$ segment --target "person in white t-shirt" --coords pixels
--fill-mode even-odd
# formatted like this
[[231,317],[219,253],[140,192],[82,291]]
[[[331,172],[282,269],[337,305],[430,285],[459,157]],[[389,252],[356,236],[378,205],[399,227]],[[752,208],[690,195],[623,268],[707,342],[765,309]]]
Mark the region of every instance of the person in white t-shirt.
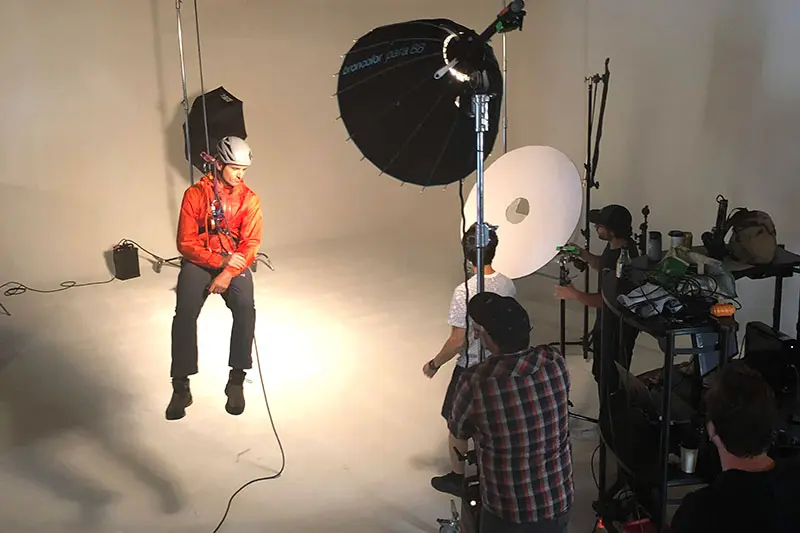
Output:
[[[481,354],[480,340],[474,335],[475,325],[471,318],[469,325],[469,342],[465,343],[468,317],[467,310],[467,300],[477,293],[477,276],[473,275],[468,281],[455,288],[450,305],[448,320],[451,330],[449,337],[435,357],[425,363],[422,370],[428,378],[432,378],[442,366],[452,359],[458,356],[445,397],[441,413],[444,419],[448,420],[459,381],[464,371],[488,358],[490,354],[485,348]],[[448,430],[450,464],[452,471],[445,475],[432,478],[431,483],[436,490],[459,496],[463,485],[465,466],[454,449],[463,455],[467,450],[467,442],[455,439]],[[492,264],[499,241],[495,231],[490,228],[488,242],[484,248],[484,291],[496,293],[502,296],[516,297],[516,287],[511,279],[493,269]],[[477,224],[473,224],[467,231],[462,239],[462,245],[465,256],[472,266],[473,274],[477,274],[477,241],[476,237]]]

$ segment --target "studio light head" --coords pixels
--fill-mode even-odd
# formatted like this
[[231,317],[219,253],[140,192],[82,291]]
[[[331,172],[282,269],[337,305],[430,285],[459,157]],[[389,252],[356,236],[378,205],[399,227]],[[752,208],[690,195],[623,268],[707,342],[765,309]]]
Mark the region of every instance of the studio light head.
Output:
[[493,97],[489,101],[481,150],[484,161],[491,153],[497,136],[502,104],[503,78],[498,61],[488,41],[496,33],[521,28],[525,2],[516,0],[498,14],[493,22],[480,34],[449,19],[421,19],[378,27],[359,38],[344,57],[338,76],[336,96],[342,121],[352,142],[365,158],[381,171],[403,182],[425,187],[455,183],[475,172],[478,165],[474,114],[470,100],[478,91]]

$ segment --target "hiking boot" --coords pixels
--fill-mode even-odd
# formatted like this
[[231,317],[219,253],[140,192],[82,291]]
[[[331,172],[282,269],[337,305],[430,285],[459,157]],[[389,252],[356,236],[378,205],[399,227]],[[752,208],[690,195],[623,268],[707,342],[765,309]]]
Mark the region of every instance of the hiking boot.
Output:
[[445,475],[431,478],[431,486],[438,491],[450,494],[460,498],[463,491],[464,475],[451,472]]
[[183,418],[186,414],[185,409],[193,403],[188,379],[173,379],[173,393],[169,404],[166,410],[166,420],[177,420]]
[[231,415],[238,415],[242,414],[245,408],[245,402],[243,390],[243,384],[245,375],[245,371],[233,369],[231,370],[229,380],[225,388],[225,393],[227,397],[227,401],[224,409]]

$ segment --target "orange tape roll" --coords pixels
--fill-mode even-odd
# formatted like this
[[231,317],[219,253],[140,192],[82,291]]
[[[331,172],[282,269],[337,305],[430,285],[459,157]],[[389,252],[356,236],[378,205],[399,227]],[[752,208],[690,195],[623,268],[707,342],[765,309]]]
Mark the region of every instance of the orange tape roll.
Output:
[[716,317],[725,317],[734,315],[736,310],[734,305],[729,303],[724,304],[715,304],[711,309],[711,314]]

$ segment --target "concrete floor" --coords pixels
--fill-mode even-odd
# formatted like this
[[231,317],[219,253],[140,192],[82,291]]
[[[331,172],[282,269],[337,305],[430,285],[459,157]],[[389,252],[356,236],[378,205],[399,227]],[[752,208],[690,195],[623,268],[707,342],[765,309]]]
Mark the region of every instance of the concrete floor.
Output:
[[[167,423],[163,414],[170,395],[169,372],[170,333],[177,269],[166,268],[159,276],[142,260],[142,278],[45,295],[30,293],[2,300],[14,316],[0,318],[0,482],[2,531],[18,533],[152,533],[213,532],[232,493],[249,479],[273,474],[280,467],[281,457],[262,396],[257,368],[248,375],[246,413],[234,418],[223,411],[230,315],[220,298],[210,298],[200,318],[200,374],[192,380],[194,403],[185,419]],[[275,273],[261,265],[256,276],[258,352],[271,411],[286,453],[286,470],[281,478],[251,485],[236,497],[221,533],[301,533],[315,531],[337,532],[436,533],[436,518],[449,516],[449,498],[430,488],[429,477],[447,471],[446,429],[439,413],[451,366],[430,381],[421,374],[422,365],[439,349],[447,334],[446,315],[450,297],[461,276],[455,247],[444,251],[360,241],[273,254]],[[573,422],[576,497],[570,532],[590,532],[595,522],[590,503],[597,495],[588,464],[598,436],[587,423]],[[535,343],[558,340],[558,306],[552,295],[553,280],[540,275],[518,280],[519,298],[531,313]],[[568,355],[575,412],[596,415],[596,393],[587,364],[575,348]],[[647,338],[638,344],[636,367],[655,367],[653,345]],[[580,307],[569,306],[569,339],[580,336]],[[543,272],[557,274],[552,265]]]

